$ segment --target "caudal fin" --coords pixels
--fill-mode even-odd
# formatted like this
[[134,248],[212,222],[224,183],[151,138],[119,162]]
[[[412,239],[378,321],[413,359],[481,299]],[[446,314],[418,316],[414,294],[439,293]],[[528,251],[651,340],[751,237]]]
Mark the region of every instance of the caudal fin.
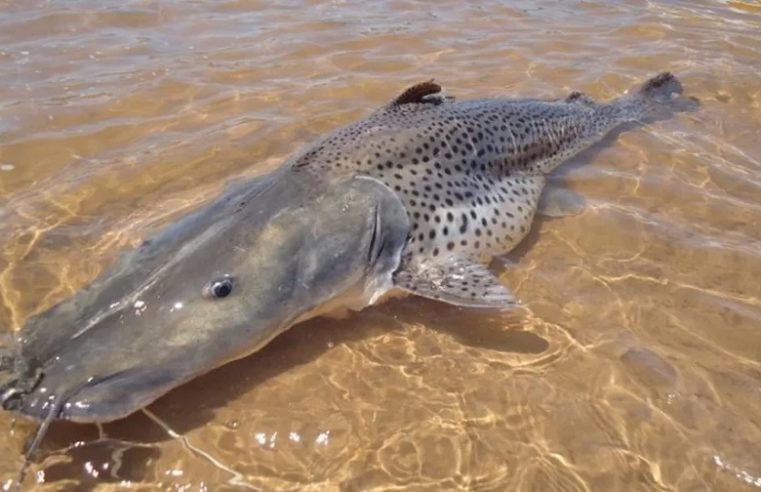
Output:
[[695,110],[699,105],[697,99],[682,97],[683,87],[678,78],[669,72],[662,72],[629,91],[627,95],[621,97],[615,102],[629,120],[654,119],[669,117],[675,112]]

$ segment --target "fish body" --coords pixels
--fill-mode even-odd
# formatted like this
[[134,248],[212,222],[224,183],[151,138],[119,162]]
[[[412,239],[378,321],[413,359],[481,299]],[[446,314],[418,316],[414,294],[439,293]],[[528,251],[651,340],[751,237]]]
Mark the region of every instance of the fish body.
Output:
[[[467,306],[501,305],[512,300],[507,291],[479,266],[495,256],[511,251],[529,232],[548,174],[565,160],[600,140],[612,129],[657,113],[670,103],[672,97],[683,90],[679,81],[670,74],[663,73],[614,101],[600,104],[577,92],[557,101],[494,99],[454,102],[439,95],[441,87],[431,81],[416,85],[365,119],[340,129],[309,148],[292,163],[294,170],[332,176],[360,174],[374,177],[394,191],[403,203],[410,219],[411,230],[403,256],[403,264],[396,275],[397,285],[419,295]],[[452,267],[468,269],[468,276],[461,282],[450,284],[451,289],[436,288],[429,283],[455,280],[446,272]],[[480,288],[471,282],[480,276]],[[460,289],[463,294],[453,297],[454,289]]]
[[90,422],[115,420],[142,408],[171,389],[226,362],[253,353],[294,323],[340,308],[361,309],[395,289],[461,306],[492,308],[514,305],[514,297],[484,265],[493,256],[511,251],[529,231],[548,173],[569,157],[597,141],[618,125],[648,117],[682,91],[680,83],[671,74],[661,74],[631,93],[607,103],[597,103],[577,92],[557,101],[495,99],[457,102],[441,96],[439,86],[431,81],[413,86],[365,119],[339,129],[292,157],[276,172],[233,188],[211,203],[180,220],[123,257],[91,285],[28,322],[19,333],[18,343],[0,355],[0,397],[3,407],[47,422],[56,419]]

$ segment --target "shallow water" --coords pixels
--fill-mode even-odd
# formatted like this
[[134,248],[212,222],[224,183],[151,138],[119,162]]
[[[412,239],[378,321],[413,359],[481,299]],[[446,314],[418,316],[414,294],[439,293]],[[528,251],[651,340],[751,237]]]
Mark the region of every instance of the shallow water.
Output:
[[[369,113],[410,84],[433,77],[459,98],[505,95],[554,98],[576,89],[605,100],[662,69],[680,74],[688,93],[702,100],[702,110],[621,133],[560,168],[554,181],[586,196],[587,208],[575,217],[538,221],[525,243],[504,258],[501,277],[526,305],[525,315],[489,316],[417,299],[396,300],[340,320],[316,320],[294,327],[258,354],[208,374],[167,395],[144,413],[102,427],[56,424],[29,470],[28,489],[234,490],[756,490],[761,489],[761,41],[761,6],[755,1],[576,2],[438,2],[344,2],[340,1],[230,2],[39,2],[0,1],[0,328],[19,329],[25,319],[81,287],[127,247],[172,218],[217,194],[230,180],[267,171],[316,136]],[[35,424],[1,413],[0,487],[11,488],[22,461],[21,451]]]

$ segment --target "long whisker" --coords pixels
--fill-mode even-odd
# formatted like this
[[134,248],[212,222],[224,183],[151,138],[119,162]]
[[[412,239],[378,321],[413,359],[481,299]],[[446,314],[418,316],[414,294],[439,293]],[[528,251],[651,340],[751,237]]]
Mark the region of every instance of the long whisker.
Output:
[[26,477],[27,470],[28,470],[32,455],[35,453],[47,433],[50,425],[59,415],[63,404],[63,399],[53,402],[47,414],[40,424],[33,439],[25,451],[24,463],[19,473],[17,490],[21,490],[21,487]]

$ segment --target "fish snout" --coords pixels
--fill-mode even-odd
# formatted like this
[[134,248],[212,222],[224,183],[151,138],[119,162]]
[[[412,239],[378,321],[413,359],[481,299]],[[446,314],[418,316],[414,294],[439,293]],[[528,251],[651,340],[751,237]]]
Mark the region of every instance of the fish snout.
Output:
[[0,405],[3,409],[23,413],[36,418],[43,418],[38,415],[33,415],[22,410],[32,402],[32,408],[44,407],[44,400],[49,398],[43,396],[44,391],[35,393],[42,378],[41,370],[32,368],[20,357],[14,356],[11,352],[0,353]]
[[146,368],[136,368],[96,377],[90,377],[76,386],[70,384],[78,379],[67,376],[67,371],[61,370],[43,372],[39,370],[30,375],[22,375],[3,385],[0,394],[3,408],[39,420],[47,418],[53,407],[57,406],[55,418],[84,423],[113,421],[125,417],[135,409],[148,405],[170,387],[176,384],[177,376],[166,370]]

